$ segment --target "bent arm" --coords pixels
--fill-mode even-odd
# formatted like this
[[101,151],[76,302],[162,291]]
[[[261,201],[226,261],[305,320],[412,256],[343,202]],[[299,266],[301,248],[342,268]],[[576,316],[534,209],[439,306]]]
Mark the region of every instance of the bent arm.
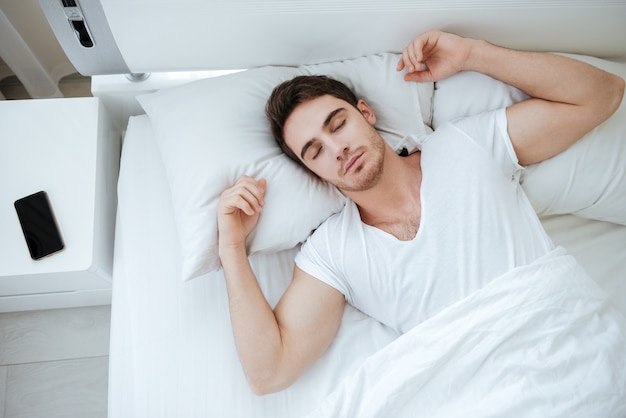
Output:
[[226,277],[232,325],[239,357],[249,383],[254,393],[260,395],[271,393],[288,387],[324,353],[334,338],[340,325],[346,300],[341,293],[320,281],[296,268],[292,282],[273,311],[262,294],[244,251],[237,254],[222,254],[222,261]]
[[410,70],[420,68],[421,62],[426,62],[428,69],[424,71],[413,71],[405,76],[405,80],[422,81],[436,81],[463,70],[477,71],[520,89],[533,98],[508,107],[507,114],[509,135],[521,165],[532,164],[549,158],[564,150],[613,114],[621,102],[624,92],[624,79],[582,62],[553,54],[519,51],[497,46],[484,41],[468,39],[437,31],[431,31],[418,37],[405,48],[398,70],[408,66]]
[[232,325],[238,354],[249,383],[254,393],[260,395],[278,391],[290,385],[324,353],[337,333],[342,318],[345,300],[341,293],[295,267],[293,281],[273,311],[261,290],[249,263],[245,246],[245,238],[257,221],[262,206],[265,183],[244,177],[232,188],[224,192],[218,205],[219,248],[220,256],[226,279]]
[[618,108],[624,92],[624,79],[577,60],[551,54],[516,51],[491,45],[485,42],[478,42],[467,68],[479,71],[522,90],[533,98],[510,106],[507,110],[508,132],[521,165],[526,165],[542,161],[563,151],[611,116]]

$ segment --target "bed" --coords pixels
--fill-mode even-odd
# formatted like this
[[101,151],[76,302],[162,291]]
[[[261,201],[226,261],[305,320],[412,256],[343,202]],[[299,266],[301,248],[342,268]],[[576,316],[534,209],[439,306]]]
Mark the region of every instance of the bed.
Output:
[[[626,416],[626,106],[564,153],[545,163],[527,168],[520,179],[552,240],[561,247],[550,257],[516,271],[402,335],[347,305],[338,335],[326,354],[287,390],[260,397],[251,392],[238,359],[231,330],[225,283],[216,254],[215,203],[219,191],[243,173],[268,177],[268,207],[249,241],[250,259],[267,300],[274,305],[290,281],[295,253],[307,234],[345,203],[339,194],[300,173],[269,139],[261,106],[274,84],[297,74],[329,74],[347,82],[379,112],[378,130],[396,149],[411,148],[404,138],[407,133],[426,134],[451,119],[507,105],[525,98],[522,92],[476,73],[464,73],[439,83],[406,86],[394,71],[398,51],[415,35],[432,26],[518,48],[566,53],[626,77],[625,6],[624,2],[487,2],[346,2],[254,3],[186,2],[184,8],[163,2],[109,0],[81,6],[85,15],[93,10],[107,21],[121,64],[133,73],[157,72],[145,81],[133,82],[121,76],[94,76],[92,88],[125,130],[119,181],[114,264],[109,385],[109,417],[115,417],[474,416]],[[219,36],[221,41],[182,47],[188,39],[209,39]],[[244,69],[251,70],[220,75],[200,70]],[[84,56],[73,58],[79,69],[82,60],[92,61]],[[94,75],[112,71],[88,69]],[[302,36],[314,29],[318,37]],[[316,29],[321,22],[328,28],[321,32]],[[145,36],[130,36],[140,28]],[[186,70],[193,73],[157,73]]]

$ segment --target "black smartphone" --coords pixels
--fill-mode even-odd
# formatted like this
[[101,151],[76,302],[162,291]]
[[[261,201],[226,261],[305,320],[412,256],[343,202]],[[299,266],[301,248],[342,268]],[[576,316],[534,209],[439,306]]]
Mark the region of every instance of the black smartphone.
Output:
[[45,191],[41,191],[15,201],[14,206],[18,216],[30,254],[31,258],[37,260],[64,249],[64,245],[52,208],[48,195]]

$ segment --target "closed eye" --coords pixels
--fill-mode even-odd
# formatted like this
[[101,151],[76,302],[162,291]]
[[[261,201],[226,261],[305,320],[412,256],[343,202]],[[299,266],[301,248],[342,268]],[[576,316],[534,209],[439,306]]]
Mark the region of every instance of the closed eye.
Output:
[[333,130],[332,132],[335,132],[339,130],[345,125],[346,121],[346,119],[343,119]]
[[[346,108],[337,108],[328,114],[322,125],[324,129],[328,129],[331,123],[335,121],[337,116],[342,112],[346,112]],[[303,161],[310,150],[318,141],[314,138],[307,141],[302,148],[300,152],[300,156]],[[339,124],[332,128],[331,132],[335,132],[343,128],[346,122],[346,118],[343,118]],[[322,152],[321,146],[316,151],[315,149],[315,154],[311,158],[315,159]]]

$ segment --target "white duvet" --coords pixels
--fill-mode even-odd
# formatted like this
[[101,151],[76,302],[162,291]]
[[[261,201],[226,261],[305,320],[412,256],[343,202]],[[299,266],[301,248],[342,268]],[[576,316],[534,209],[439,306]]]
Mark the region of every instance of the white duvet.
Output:
[[613,307],[606,294],[587,275],[574,258],[560,248],[532,264],[515,270],[500,277],[484,288],[423,323],[373,355],[350,377],[345,380],[310,416],[345,417],[571,417],[626,417],[626,321],[623,315]]

